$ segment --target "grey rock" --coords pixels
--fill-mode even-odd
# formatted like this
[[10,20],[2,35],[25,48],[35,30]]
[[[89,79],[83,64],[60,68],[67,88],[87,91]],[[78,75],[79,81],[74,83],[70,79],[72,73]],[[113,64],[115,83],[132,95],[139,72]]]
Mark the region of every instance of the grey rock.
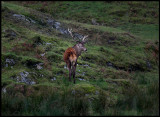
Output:
[[37,68],[38,69],[42,69],[43,67],[42,68],[43,63],[39,63],[35,65]]
[[15,61],[12,59],[6,59],[6,63],[15,64]]
[[31,23],[37,23],[35,21],[30,18],[27,19],[29,19]]
[[28,76],[29,74],[29,72],[25,71],[24,72],[20,72],[18,76],[14,77],[11,77],[11,78],[16,80],[17,82],[21,82],[27,84],[27,85],[31,85],[36,84],[36,82],[31,80]]
[[90,68],[91,67],[87,64],[83,64],[85,65],[81,65],[81,66]]
[[25,72],[20,72],[20,76],[23,77],[27,77],[29,74],[29,72],[23,71]]
[[36,23],[33,19],[25,17],[24,15],[17,14],[13,14],[13,16],[20,20],[26,21],[30,23]]
[[8,64],[5,64],[5,67],[8,67]]
[[6,90],[6,88],[2,88],[2,92],[4,93],[8,92]]
[[26,20],[24,15],[14,14],[12,15],[18,19],[25,20]]
[[66,65],[65,67],[64,65],[64,69],[67,69]]
[[43,67],[39,65],[37,65],[37,69],[42,69]]
[[53,81],[57,80],[56,79],[56,77],[54,77],[50,80]]
[[85,96],[89,96],[89,94],[85,94]]
[[96,91],[95,94],[98,95],[99,93],[99,91]]
[[146,61],[147,68],[149,69],[153,68],[152,67],[149,61]]
[[84,72],[80,75],[84,76],[85,74],[85,72]]
[[3,36],[9,38],[9,40],[14,40],[16,38],[17,34],[18,33],[14,32],[14,30],[9,29],[5,30],[5,36]]
[[49,20],[48,18],[47,23],[49,26],[53,26],[55,21],[50,19]]
[[89,65],[85,64],[86,65],[82,65],[88,67],[89,67]]
[[95,19],[91,18],[93,19],[91,21],[93,25],[99,25],[99,23],[97,23]]
[[51,43],[46,43],[46,45],[49,45],[53,43]]
[[43,56],[42,57],[46,54],[44,53],[39,55]]
[[67,30],[63,28],[59,28],[61,27],[57,28],[57,30],[59,30],[61,34],[65,34],[68,35],[68,30]]
[[84,36],[80,34],[76,33],[74,33],[73,36],[78,39],[83,39]]
[[5,62],[5,67],[7,67],[15,65],[15,63],[14,59],[9,59],[7,58]]
[[30,84],[31,85],[37,84],[36,83],[35,81],[31,81]]
[[107,66],[113,67],[113,64],[109,62],[107,62]]
[[81,81],[87,81],[85,79],[79,78],[77,78]]
[[71,94],[75,94],[77,92],[74,90],[72,90]]

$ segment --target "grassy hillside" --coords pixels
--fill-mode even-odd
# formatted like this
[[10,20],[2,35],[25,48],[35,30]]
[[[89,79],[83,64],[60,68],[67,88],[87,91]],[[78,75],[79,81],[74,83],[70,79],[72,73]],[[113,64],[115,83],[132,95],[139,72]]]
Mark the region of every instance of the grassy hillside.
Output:
[[21,5],[38,10],[39,11],[51,14],[54,18],[63,20],[65,19],[83,23],[92,24],[92,20],[93,20],[100,25],[115,27],[119,29],[119,28],[128,32],[135,33],[133,34],[139,35],[145,38],[152,38],[156,39],[156,37],[149,35],[155,35],[158,33],[159,27],[158,25],[159,21],[159,6],[158,2],[155,1],[151,2],[150,1],[146,2],[140,2],[136,1],[132,2],[133,1],[127,2],[121,1],[117,1],[103,2],[105,1],[97,2],[99,1],[93,2],[87,2],[83,1],[77,2],[67,2],[69,1],[63,2],[34,2],[30,1],[32,2],[21,2]]
[[[159,2],[88,2],[77,2],[66,1],[60,2],[40,2],[32,1],[30,2],[25,1],[21,2],[2,2],[1,16],[1,24],[2,33],[1,40],[2,44],[1,49],[1,61],[2,73],[1,75],[2,115],[76,115],[92,115],[96,116],[101,115],[159,115],[159,29]],[[79,57],[76,73],[76,84],[69,82],[68,77],[69,72],[63,60],[63,54],[66,49],[76,44],[75,42],[65,31],[68,27],[73,29],[74,32],[84,35],[89,35],[87,44],[85,46],[88,51]]]

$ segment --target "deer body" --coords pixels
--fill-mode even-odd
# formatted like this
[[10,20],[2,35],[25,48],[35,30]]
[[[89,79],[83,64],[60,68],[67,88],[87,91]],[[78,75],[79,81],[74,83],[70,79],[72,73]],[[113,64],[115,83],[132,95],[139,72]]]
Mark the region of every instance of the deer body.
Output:
[[[66,50],[65,51],[63,57],[63,58],[66,63],[69,70],[69,81],[71,81],[71,77],[73,74],[74,84],[75,82],[75,76],[77,61],[78,57],[80,56],[82,51],[87,51],[87,50],[84,46],[85,43],[84,38],[88,37],[86,36],[85,36],[82,41],[83,42],[78,42],[77,44],[72,47],[70,47]],[[72,37],[73,37],[73,36],[70,30],[68,28],[68,30],[70,33]]]
[[65,62],[67,63],[70,62],[71,64],[75,63],[77,59],[76,52],[74,48],[70,47],[71,48],[68,48],[65,52],[63,57]]

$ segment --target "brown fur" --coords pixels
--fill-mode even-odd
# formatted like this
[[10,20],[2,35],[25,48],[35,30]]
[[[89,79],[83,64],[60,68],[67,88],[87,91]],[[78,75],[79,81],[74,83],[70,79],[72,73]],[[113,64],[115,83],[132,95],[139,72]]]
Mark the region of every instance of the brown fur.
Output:
[[76,52],[74,48],[71,47],[67,49],[64,54],[63,58],[65,62],[68,62],[68,59],[71,63],[75,61],[76,61],[77,57],[76,56]]

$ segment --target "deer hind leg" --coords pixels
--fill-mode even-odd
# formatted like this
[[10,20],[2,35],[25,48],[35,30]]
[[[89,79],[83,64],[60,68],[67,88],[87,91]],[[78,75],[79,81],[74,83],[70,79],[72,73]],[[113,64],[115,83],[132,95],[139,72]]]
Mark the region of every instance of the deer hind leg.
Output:
[[69,81],[71,81],[71,77],[72,73],[71,68],[71,62],[67,62],[67,66],[69,70]]
[[74,85],[75,83],[75,78],[76,68],[77,62],[76,60],[75,65],[74,63],[72,70],[73,68],[73,73]]

